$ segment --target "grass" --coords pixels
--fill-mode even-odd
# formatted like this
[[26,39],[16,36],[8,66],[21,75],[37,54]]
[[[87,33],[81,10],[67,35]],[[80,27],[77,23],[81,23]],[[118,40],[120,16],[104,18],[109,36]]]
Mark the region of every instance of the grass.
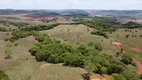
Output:
[[[31,36],[21,39],[13,43],[8,42],[4,42],[3,38],[5,38],[5,36],[3,36],[7,33],[0,33],[1,36],[0,37],[0,69],[1,70],[3,71],[9,76],[10,80],[42,80],[74,80],[82,80],[81,73],[82,75],[85,71],[84,69],[80,68],[75,68],[62,66],[62,64],[51,64],[48,66],[44,66],[45,64],[49,64],[45,62],[38,62],[36,61],[34,56],[31,56],[29,52],[28,53],[29,48],[33,46],[33,44],[35,44],[36,40],[35,42],[32,36]],[[7,48],[6,45],[9,44],[13,47],[9,47],[13,50],[12,58],[13,57],[12,59],[7,59],[9,60],[4,59],[5,55],[4,54],[4,50]],[[15,43],[18,43],[18,46],[14,46]],[[59,77],[56,77],[57,76]]]
[[[3,41],[3,38],[5,38],[6,33],[0,33],[1,37],[0,38],[2,42],[1,43],[1,47],[0,54],[3,59],[2,60],[4,61],[0,62],[0,70],[2,70],[8,75],[11,80],[32,80],[53,80],[82,80],[81,74],[85,73],[85,70],[81,68],[67,67],[61,65],[63,64],[49,64],[45,62],[38,62],[34,59],[33,55],[32,57],[28,51],[29,48],[32,47],[35,42],[32,36],[25,38],[19,40],[14,43],[6,42]],[[89,32],[87,32],[88,27],[87,27],[83,25],[74,26],[70,25],[70,26],[59,26],[53,29],[54,30],[45,31],[41,31],[45,33],[48,32],[51,36],[55,36],[52,38],[56,38],[61,40],[64,42],[71,43],[75,45],[79,42],[80,44],[83,43],[93,42],[97,44],[98,42],[102,42],[100,43],[103,44],[109,45],[109,40],[105,39],[103,37],[91,35],[90,32],[94,30],[90,28]],[[12,57],[14,58],[7,60],[4,59],[4,51],[6,47],[7,44],[10,44],[13,51]],[[64,38],[68,41],[63,41],[62,37],[66,37]],[[78,40],[78,36],[80,36],[79,38],[82,38],[82,40]],[[14,46],[15,43],[18,43],[18,46]],[[61,30],[64,32],[62,33],[60,32]],[[71,35],[68,35],[70,31]],[[69,29],[70,29],[68,33],[68,27]],[[60,37],[58,36],[60,33]],[[103,39],[103,43],[101,40]],[[64,30],[61,29],[66,29]],[[106,48],[107,50],[107,45]],[[56,35],[55,33],[56,31]],[[73,36],[73,40],[72,38]]]
[[85,70],[84,70],[80,68],[66,67],[62,66],[62,64],[45,64],[43,65],[39,68],[39,69],[35,71],[35,76],[34,74],[32,78],[31,76],[31,80],[48,80],[46,79],[51,80],[82,80],[81,74],[85,73]]
[[105,51],[110,51],[108,52],[115,50],[111,44],[111,41],[108,39],[106,39],[103,37],[95,35],[93,35],[89,34],[93,31],[95,31],[95,29],[87,27],[87,26],[80,24],[82,25],[60,25],[50,30],[45,30],[40,32],[43,33],[48,33],[49,36],[56,39],[61,40],[63,42],[69,43],[74,45],[79,44],[86,44],[90,42],[92,42],[96,44],[101,44],[103,48]]
[[[28,51],[29,48],[33,46],[33,43],[34,45],[36,41],[34,40],[32,36],[20,39],[14,43],[6,42],[3,39],[7,37],[5,32],[0,32],[0,70],[2,70],[8,75],[11,80],[82,80],[81,74],[85,73],[85,70],[81,68],[70,67],[62,66],[62,64],[51,64],[44,62],[37,62],[34,58]],[[124,48],[127,52],[128,53],[135,58],[142,61],[141,56],[142,58],[142,55],[135,52],[131,50],[131,47],[137,47],[142,48],[141,42],[142,40],[142,38],[138,37],[134,38],[128,38],[130,39],[125,38],[125,34],[129,34],[131,35],[133,34],[129,32],[125,32],[125,29],[120,29],[115,32],[112,33],[114,34],[109,34],[107,35],[111,38],[107,39],[104,38],[104,37],[93,35],[90,34],[90,32],[96,30],[83,25],[60,25],[50,30],[41,31],[41,33],[48,33],[50,37],[58,39],[62,41],[63,42],[69,43],[74,45],[79,44],[87,44],[88,42],[92,42],[96,44],[101,44],[104,50],[103,49],[102,53],[107,53],[111,55],[112,55],[117,51],[116,48],[111,45],[111,42],[116,40],[117,41],[122,43]],[[6,49],[8,44],[10,44],[13,51],[12,57],[14,58],[8,60],[4,59],[5,53],[4,55],[4,50]],[[133,31],[135,35],[139,35],[142,34],[142,31],[138,29],[134,29]],[[18,43],[18,46],[14,46],[15,43]],[[137,32],[134,31],[138,30],[137,31]],[[119,34],[119,36],[116,35]],[[89,32],[88,30],[89,28]]]
[[[142,40],[142,38],[138,36],[141,35],[142,35],[142,30],[138,29],[128,29],[132,31],[133,32],[125,32],[126,29],[118,29],[117,31],[112,33],[113,34],[109,34],[109,36],[112,40],[116,40],[122,42],[120,43],[126,44],[133,47],[133,46],[136,47],[142,48],[142,45],[140,44]],[[125,35],[127,35],[127,34],[131,36],[127,39],[126,37],[125,39]],[[132,39],[132,35],[137,35],[137,37],[133,37]],[[135,32],[136,31],[138,32]],[[120,36],[117,36],[118,35]]]
[[12,25],[6,26],[0,23],[0,27],[5,27],[8,31],[10,27],[12,29],[10,30],[17,29],[17,27]]
[[[49,30],[41,31],[43,33],[48,33],[50,37],[58,39],[62,41],[63,42],[64,42],[76,45],[77,44],[81,44],[83,43],[87,44],[88,42],[92,42],[96,44],[101,44],[104,50],[103,49],[102,53],[107,53],[111,55],[112,55],[116,52],[120,50],[118,50],[113,46],[110,44],[114,41],[117,41],[122,43],[123,45],[124,50],[132,56],[137,59],[142,61],[141,56],[142,58],[142,56],[139,52],[139,55],[138,53],[131,50],[131,48],[136,47],[140,48],[141,49],[142,49],[142,45],[141,44],[142,38],[138,36],[142,35],[142,30],[138,29],[128,29],[132,31],[133,32],[128,32],[124,31],[127,29],[119,29],[115,32],[114,32],[111,34],[107,33],[107,34],[109,37],[109,39],[106,39],[100,36],[92,35],[90,33],[91,31],[95,31],[95,29],[90,28],[84,25],[60,25],[58,26],[53,29]],[[125,38],[125,34],[126,35],[129,34],[130,36],[129,38]],[[132,35],[137,35],[137,37],[133,37],[132,39]],[[89,32],[88,30],[89,28]]]
[[[111,34],[108,33],[108,35],[110,38],[110,39],[114,41],[115,40],[123,44],[123,47],[126,52],[136,59],[142,61],[141,56],[142,58],[142,53],[138,53],[134,51],[131,50],[131,48],[133,48],[137,47],[141,49],[142,49],[142,44],[141,40],[142,42],[142,37],[139,37],[139,35],[142,35],[142,30],[138,29],[129,29],[130,30],[133,32],[127,32],[124,30],[129,30],[127,29],[119,29],[115,32],[114,32]],[[129,38],[125,38],[125,35],[130,35],[130,37]],[[137,37],[133,37],[132,39],[132,35],[137,35]]]

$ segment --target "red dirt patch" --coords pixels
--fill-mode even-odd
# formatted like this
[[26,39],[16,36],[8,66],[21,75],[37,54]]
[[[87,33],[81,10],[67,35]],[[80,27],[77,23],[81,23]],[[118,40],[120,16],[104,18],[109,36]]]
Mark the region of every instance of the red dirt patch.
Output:
[[112,45],[116,47],[117,49],[121,50],[122,48],[122,44],[119,42],[112,42]]
[[133,60],[136,64],[138,69],[138,73],[141,74],[142,74],[142,62],[139,61],[135,59]]
[[27,15],[22,16],[25,17],[26,17],[30,20],[37,20],[48,19],[52,19],[57,18],[53,16],[49,16],[37,17],[33,16],[30,14]]
[[[136,63],[136,64],[138,71],[139,74],[142,74],[142,62],[139,61],[135,59],[132,60]],[[122,50],[122,44],[118,42],[112,42],[112,45],[116,47],[116,48],[120,50],[121,48]],[[131,48],[127,47],[130,49],[138,53],[142,53],[142,49],[135,47],[136,48]],[[125,51],[124,52],[125,54]]]
[[142,53],[142,49],[141,49],[137,47],[133,48],[130,49],[138,53]]
[[99,77],[95,77],[90,80],[108,80],[105,78]]
[[100,76],[96,75],[98,76],[94,76],[90,79],[93,80],[106,80],[110,78],[111,77],[106,75]]

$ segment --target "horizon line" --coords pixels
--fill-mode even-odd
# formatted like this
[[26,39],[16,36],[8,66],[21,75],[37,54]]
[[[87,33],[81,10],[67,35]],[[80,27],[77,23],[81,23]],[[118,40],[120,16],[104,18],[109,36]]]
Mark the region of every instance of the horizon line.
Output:
[[113,11],[142,11],[142,9],[76,9],[78,8],[74,9],[41,9],[43,8],[39,9],[29,9],[31,8],[27,9],[16,9],[12,8],[14,9],[10,8],[7,8],[3,9],[5,8],[0,8],[0,10],[98,10],[102,11],[100,10]]

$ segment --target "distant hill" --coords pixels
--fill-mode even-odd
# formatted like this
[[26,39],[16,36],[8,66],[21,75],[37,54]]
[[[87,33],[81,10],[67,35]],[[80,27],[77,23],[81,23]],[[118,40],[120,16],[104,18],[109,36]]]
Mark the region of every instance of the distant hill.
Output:
[[0,11],[0,15],[4,15],[15,14],[28,13],[30,13],[30,11],[24,10],[17,10],[7,9],[3,9],[1,10]]
[[4,15],[15,14],[22,14],[20,13],[33,14],[31,15],[39,17],[50,16],[63,16],[61,15],[66,16],[91,16],[89,15],[96,16],[98,15],[103,16],[109,16],[123,18],[121,17],[125,18],[129,18],[132,19],[130,18],[137,19],[142,19],[142,10],[79,10],[75,9],[63,10],[41,10],[43,9],[35,10],[21,10],[5,9],[1,9],[0,11],[0,15]]
[[32,13],[31,15],[36,17],[40,17],[49,16],[60,16],[60,14],[55,12],[40,12],[38,13]]
[[66,10],[62,12],[62,15],[82,15],[86,16],[90,14],[88,13],[84,10]]

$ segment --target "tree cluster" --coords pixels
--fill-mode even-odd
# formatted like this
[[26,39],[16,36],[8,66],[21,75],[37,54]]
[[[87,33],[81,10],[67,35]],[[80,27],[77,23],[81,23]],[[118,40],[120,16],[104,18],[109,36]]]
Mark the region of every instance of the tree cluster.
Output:
[[131,29],[138,28],[142,28],[142,24],[136,23],[131,21],[125,24],[123,24],[123,27],[126,28]]
[[51,29],[57,26],[59,24],[53,24],[51,25],[44,25],[32,26],[20,28],[20,29],[12,32],[13,38],[12,36],[9,40],[12,42],[13,42],[21,38],[24,38],[31,35],[35,35],[39,32],[36,31],[46,30]]
[[120,26],[120,24],[115,22],[116,21],[114,21],[110,19],[94,19],[96,20],[88,21],[82,21],[81,23],[88,26],[92,28],[94,28],[100,31],[111,32],[117,31],[115,30],[118,29]]
[[107,34],[101,31],[93,31],[95,32],[91,32],[91,34],[96,35],[103,36],[103,37],[108,39],[108,38]]
[[28,31],[38,31],[51,29],[59,25],[60,24],[53,24],[49,25],[40,25],[27,27],[21,28],[21,30]]

